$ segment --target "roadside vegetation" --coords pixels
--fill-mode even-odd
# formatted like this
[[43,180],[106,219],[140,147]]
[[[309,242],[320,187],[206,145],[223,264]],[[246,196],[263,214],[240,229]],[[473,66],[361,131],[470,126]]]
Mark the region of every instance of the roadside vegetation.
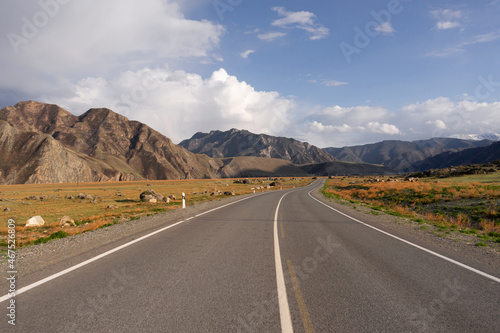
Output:
[[439,236],[449,235],[454,233],[474,235],[477,239],[473,245],[480,246],[491,245],[497,247],[500,242],[500,171],[493,170],[488,173],[448,177],[443,177],[443,173],[436,177],[416,178],[411,175],[396,178],[390,177],[332,177],[328,179],[322,193],[328,197],[352,204],[361,204],[369,207],[372,214],[377,215],[383,212],[399,217],[409,218],[412,222],[416,222],[421,230],[428,230]]
[[[7,185],[0,186],[0,250],[5,250],[8,231],[7,225],[9,218],[16,221],[16,237],[18,246],[43,243],[48,241],[98,229],[122,222],[162,213],[177,209],[182,206],[182,192],[186,194],[186,206],[202,202],[217,200],[231,196],[271,190],[276,190],[307,185],[312,182],[312,178],[251,178],[245,179],[173,180],[100,183]],[[169,202],[159,201],[155,203],[140,201],[140,194],[150,189],[167,198]],[[42,216],[45,222],[42,227],[30,228],[24,227],[25,222],[33,216]],[[65,225],[60,219],[66,215],[73,221]]]

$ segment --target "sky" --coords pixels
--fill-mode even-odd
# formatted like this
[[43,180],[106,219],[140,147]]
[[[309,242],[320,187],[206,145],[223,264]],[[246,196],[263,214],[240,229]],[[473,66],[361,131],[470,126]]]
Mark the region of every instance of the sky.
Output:
[[106,107],[131,119],[144,122],[177,143],[199,132],[236,128],[258,133],[295,138],[322,147],[341,147],[390,140],[414,140],[465,134],[500,133],[500,0],[418,0],[281,0],[102,0],[98,1],[70,0],[0,1],[0,107],[13,105],[20,101],[31,100],[56,104],[78,116],[91,108]]

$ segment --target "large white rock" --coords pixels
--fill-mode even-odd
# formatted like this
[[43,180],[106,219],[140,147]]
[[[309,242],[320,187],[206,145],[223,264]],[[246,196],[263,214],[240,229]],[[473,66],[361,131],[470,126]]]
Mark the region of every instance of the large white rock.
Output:
[[40,227],[44,225],[45,223],[45,222],[41,216],[34,216],[26,221],[25,227]]

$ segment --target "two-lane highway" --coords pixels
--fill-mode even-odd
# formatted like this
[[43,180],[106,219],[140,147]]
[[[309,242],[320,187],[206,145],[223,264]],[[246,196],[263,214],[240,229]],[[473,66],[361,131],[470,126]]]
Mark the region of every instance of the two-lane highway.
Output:
[[[305,188],[259,194],[190,218],[172,226],[162,225],[157,232],[98,258],[89,258],[85,265],[33,286],[29,276],[19,281],[20,287],[27,287],[24,292],[16,296],[17,319],[15,328],[8,326],[6,318],[0,327],[20,332],[375,332],[498,332],[500,282],[465,268],[369,227],[335,211],[312,196],[322,183],[318,182]],[[4,299],[1,306],[5,309],[9,301]]]

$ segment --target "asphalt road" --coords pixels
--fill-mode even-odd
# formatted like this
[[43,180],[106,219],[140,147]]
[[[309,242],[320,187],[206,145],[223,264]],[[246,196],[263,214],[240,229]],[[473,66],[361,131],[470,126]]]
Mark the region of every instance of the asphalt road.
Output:
[[[30,285],[30,289],[16,296],[16,326],[8,325],[6,315],[2,315],[1,331],[32,332],[315,332],[500,332],[500,267],[493,267],[485,274],[462,266],[372,228],[369,220],[356,221],[329,208],[311,196],[310,191],[321,186],[319,181],[305,188],[259,194],[215,210],[198,215],[132,244],[106,255],[86,264],[38,285],[33,285],[41,273],[23,278],[18,288]],[[7,315],[8,299],[4,300],[0,306]],[[45,270],[47,277],[59,271]],[[461,261],[458,254],[453,260]]]

